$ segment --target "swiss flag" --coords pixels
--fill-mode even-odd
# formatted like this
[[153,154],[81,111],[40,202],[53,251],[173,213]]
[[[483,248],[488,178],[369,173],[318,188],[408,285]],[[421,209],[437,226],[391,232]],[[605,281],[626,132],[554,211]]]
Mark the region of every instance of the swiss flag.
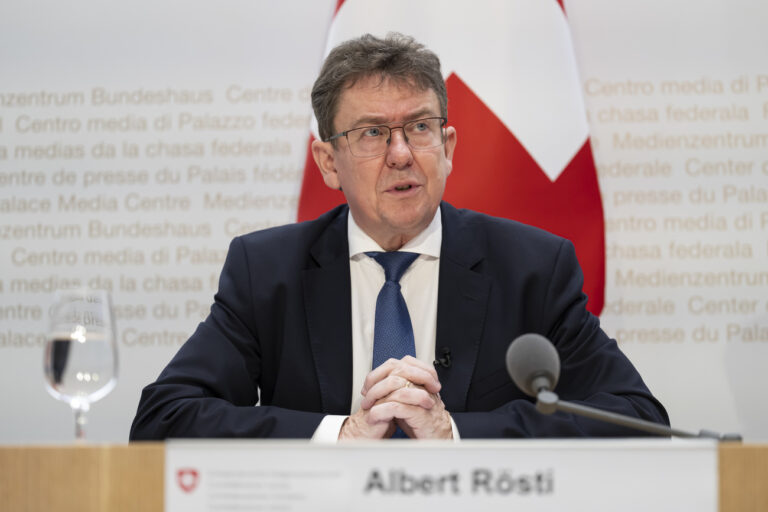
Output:
[[[562,5],[557,0],[477,0],[470,2],[447,2],[443,0],[390,0],[381,3],[362,0],[340,0],[329,34],[326,52],[339,43],[368,32],[381,37],[392,30],[413,36],[440,57],[448,91],[448,123],[457,129],[458,141],[444,198],[455,206],[509,218],[540,227],[572,240],[585,275],[584,291],[589,296],[588,309],[598,316],[604,304],[605,263],[603,210],[571,39]],[[297,219],[308,220],[345,201],[341,192],[327,188],[308,150]]]

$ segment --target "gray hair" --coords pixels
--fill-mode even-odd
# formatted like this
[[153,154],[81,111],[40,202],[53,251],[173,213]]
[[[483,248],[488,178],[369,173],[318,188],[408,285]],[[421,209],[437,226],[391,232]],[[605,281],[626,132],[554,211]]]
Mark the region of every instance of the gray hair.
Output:
[[432,89],[436,94],[440,105],[441,116],[447,117],[447,94],[437,55],[411,37],[391,31],[383,40],[370,34],[338,44],[328,55],[314,84],[311,95],[312,106],[317,120],[321,140],[325,140],[334,134],[334,119],[337,112],[339,99],[344,89],[353,86],[358,80],[372,76],[379,76],[383,82],[386,79],[410,85],[422,90]]

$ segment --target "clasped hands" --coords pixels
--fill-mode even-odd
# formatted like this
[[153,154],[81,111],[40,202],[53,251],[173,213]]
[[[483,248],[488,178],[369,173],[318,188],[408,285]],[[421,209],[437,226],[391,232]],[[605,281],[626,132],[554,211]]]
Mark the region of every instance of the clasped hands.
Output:
[[378,439],[391,437],[398,425],[410,438],[433,439],[452,439],[452,434],[450,417],[439,395],[441,384],[433,367],[411,356],[407,356],[399,360],[390,359],[373,370],[367,375],[361,392],[363,396],[360,409],[345,420],[339,435],[339,439]]

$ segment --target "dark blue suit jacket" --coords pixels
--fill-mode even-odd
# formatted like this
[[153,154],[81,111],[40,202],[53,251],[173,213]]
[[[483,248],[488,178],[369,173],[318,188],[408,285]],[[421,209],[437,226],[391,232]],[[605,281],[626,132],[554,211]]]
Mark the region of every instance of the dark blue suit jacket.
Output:
[[[350,414],[352,386],[352,348],[349,258],[347,236],[347,206],[339,206],[316,220],[256,232],[233,239],[220,279],[219,289],[210,314],[155,381],[144,389],[130,435],[133,440],[175,437],[248,437],[309,438],[325,414]],[[452,355],[452,366],[438,369],[442,398],[463,438],[535,437],[635,435],[639,433],[560,413],[546,417],[535,411],[533,401],[514,386],[505,369],[505,353],[510,342],[520,334],[535,332],[552,339],[562,359],[561,379],[556,389],[561,398],[668,424],[665,409],[655,400],[628,359],[600,328],[598,319],[586,311],[582,275],[570,241],[513,221],[491,217],[441,203],[443,235],[440,263],[436,345],[437,356],[447,347]]]

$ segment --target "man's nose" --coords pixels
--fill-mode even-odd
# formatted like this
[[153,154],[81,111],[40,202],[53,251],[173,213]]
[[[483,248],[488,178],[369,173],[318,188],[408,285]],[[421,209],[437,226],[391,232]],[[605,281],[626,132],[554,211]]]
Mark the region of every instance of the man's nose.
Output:
[[398,128],[392,129],[386,155],[387,157],[387,165],[391,167],[402,168],[411,164],[413,156],[410,147],[407,143],[405,135],[402,128]]

